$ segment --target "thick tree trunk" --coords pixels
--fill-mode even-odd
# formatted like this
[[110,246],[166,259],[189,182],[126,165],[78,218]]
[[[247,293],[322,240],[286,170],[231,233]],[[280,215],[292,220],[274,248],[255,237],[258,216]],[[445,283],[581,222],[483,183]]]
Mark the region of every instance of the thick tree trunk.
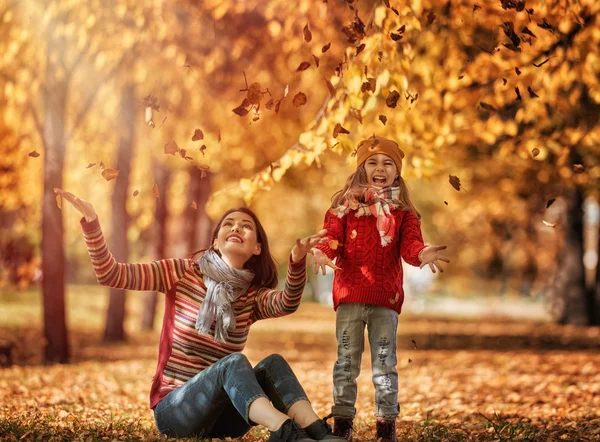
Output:
[[586,297],[585,274],[583,262],[584,245],[583,234],[583,190],[577,186],[569,195],[565,217],[563,247],[559,255],[557,273],[553,285],[550,290],[551,311],[556,321],[562,324],[583,325],[589,325],[588,309],[589,305]]
[[41,245],[43,278],[42,285],[45,346],[44,359],[46,363],[67,363],[70,355],[65,310],[65,254],[63,242],[63,226],[62,211],[58,209],[53,188],[62,188],[63,184],[62,176],[64,164],[65,146],[65,123],[67,88],[67,83],[56,75],[57,70],[51,60],[50,54],[48,54],[43,105],[43,131],[42,135],[44,146],[44,191],[42,205],[42,238]]
[[[155,214],[155,220],[152,227],[152,235],[150,256],[153,260],[167,258],[167,245],[168,241],[167,228],[168,212],[166,196],[170,181],[171,173],[165,164],[155,161],[153,163],[153,173],[155,182],[162,191],[162,197],[156,201]],[[156,291],[147,293],[142,314],[142,329],[151,331],[154,327],[158,294]]]
[[[120,125],[119,129],[120,139],[118,148],[116,169],[120,170],[112,195],[112,223],[111,250],[116,260],[122,262],[128,262],[128,249],[127,232],[129,221],[126,207],[133,150],[135,138],[135,90],[133,84],[128,83],[123,86],[120,116]],[[104,335],[104,341],[112,342],[125,340],[124,322],[126,313],[125,309],[126,291],[111,288]]]
[[[590,311],[590,325],[600,325],[600,259],[597,260],[596,271],[595,284],[592,286],[590,295],[589,295],[592,301],[593,308]],[[598,243],[596,251],[600,256],[600,231],[598,231]]]
[[[206,205],[211,192],[211,178],[212,174],[208,173],[203,176],[202,171],[196,168],[191,168],[189,173],[190,175],[190,182],[188,188],[188,204],[184,215],[185,225],[184,229],[188,252],[191,253],[197,250],[209,247],[214,226],[213,222],[207,214],[206,209]],[[192,202],[196,203],[197,209],[192,208]]]

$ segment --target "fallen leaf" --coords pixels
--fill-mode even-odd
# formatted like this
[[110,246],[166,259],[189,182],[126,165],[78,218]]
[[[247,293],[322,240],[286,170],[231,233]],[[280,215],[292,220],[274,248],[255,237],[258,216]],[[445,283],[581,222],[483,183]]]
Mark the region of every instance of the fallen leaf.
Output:
[[34,158],[36,158],[40,156],[40,154],[36,151],[35,150],[31,152],[27,155]]
[[312,34],[310,30],[309,29],[308,23],[307,23],[304,28],[303,31],[303,35],[304,39],[306,42],[310,42],[312,39]]
[[458,191],[460,191],[461,187],[460,179],[456,176],[449,175],[449,181],[452,186]]
[[324,45],[321,50],[322,50],[322,54],[323,53],[327,52],[330,48],[331,47],[331,43],[327,43],[329,44]]
[[139,195],[139,191],[138,190],[134,190],[133,195],[134,198],[138,196]]
[[307,97],[304,93],[300,92],[299,92],[294,96],[293,100],[293,104],[297,107],[299,107],[306,104],[307,102]]
[[108,181],[109,181],[116,178],[119,174],[119,170],[109,169],[111,168],[105,168],[101,173],[104,178]]
[[397,102],[400,97],[400,95],[398,91],[394,90],[390,92],[390,93],[386,99],[386,105],[391,108],[395,108],[397,106]]
[[196,128],[192,137],[192,141],[202,140],[204,139],[204,135],[202,131],[203,130],[197,129]]
[[164,147],[164,153],[166,154],[170,154],[174,155],[179,152],[179,148],[176,142],[175,141],[171,141],[167,143],[166,143]]
[[536,157],[540,154],[540,149],[536,148],[535,147],[532,151],[532,155],[534,159]]
[[160,199],[159,188],[157,183],[155,183],[153,187],[153,193],[156,199]]
[[378,118],[382,123],[385,127],[387,121],[387,117],[385,115],[381,114]]

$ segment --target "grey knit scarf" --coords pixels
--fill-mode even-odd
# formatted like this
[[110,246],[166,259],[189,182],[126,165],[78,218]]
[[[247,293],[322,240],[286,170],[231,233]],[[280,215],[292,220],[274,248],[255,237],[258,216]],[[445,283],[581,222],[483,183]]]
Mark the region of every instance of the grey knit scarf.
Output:
[[204,277],[204,282],[207,289],[207,294],[199,310],[195,327],[202,335],[210,335],[210,330],[213,323],[215,324],[215,331],[214,338],[215,342],[222,343],[226,342],[228,338],[228,329],[235,329],[236,321],[231,303],[248,291],[255,274],[246,268],[242,270],[229,267],[215,251],[208,249],[198,260],[200,270]]

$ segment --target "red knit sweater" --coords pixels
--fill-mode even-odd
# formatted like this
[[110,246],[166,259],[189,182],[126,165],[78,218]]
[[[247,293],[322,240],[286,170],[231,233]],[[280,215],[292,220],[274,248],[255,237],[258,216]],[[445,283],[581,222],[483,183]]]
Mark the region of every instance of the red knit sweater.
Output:
[[404,298],[403,285],[403,272],[400,256],[409,264],[416,266],[420,265],[418,254],[425,247],[423,240],[419,221],[413,211],[394,210],[392,213],[396,221],[397,230],[391,243],[382,247],[376,225],[376,216],[355,216],[355,211],[351,211],[341,218],[329,211],[325,215],[324,228],[328,230],[327,236],[332,240],[337,240],[340,244],[336,250],[331,249],[328,242],[317,247],[331,259],[337,258],[336,263],[341,270],[335,271],[333,290],[334,310],[342,303],[363,303],[383,306],[400,313]]

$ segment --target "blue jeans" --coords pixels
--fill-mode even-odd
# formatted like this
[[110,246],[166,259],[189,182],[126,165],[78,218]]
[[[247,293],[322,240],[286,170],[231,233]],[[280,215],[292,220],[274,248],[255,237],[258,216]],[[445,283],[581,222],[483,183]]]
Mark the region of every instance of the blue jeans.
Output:
[[183,385],[172,391],[155,406],[154,413],[157,427],[160,432],[170,437],[187,437],[196,436],[210,438],[240,437],[247,433],[254,424],[249,418],[249,408],[253,401],[260,397],[267,397],[276,409],[286,414],[291,406],[299,400],[309,400],[291,368],[281,355],[271,355],[261,361],[253,368],[247,358],[242,353],[233,353],[219,360],[192,378]]
[[371,351],[372,379],[375,389],[376,416],[394,420],[399,413],[398,394],[398,377],[396,369],[397,362],[396,353],[396,335],[398,323],[398,312],[384,307],[359,303],[343,303],[337,307],[336,316],[336,335],[338,343],[338,359],[334,366],[333,375],[334,388],[333,393],[334,404],[332,410],[334,417],[354,418],[356,412],[357,384],[356,380],[360,372],[362,355],[364,348],[364,330],[366,325]]

